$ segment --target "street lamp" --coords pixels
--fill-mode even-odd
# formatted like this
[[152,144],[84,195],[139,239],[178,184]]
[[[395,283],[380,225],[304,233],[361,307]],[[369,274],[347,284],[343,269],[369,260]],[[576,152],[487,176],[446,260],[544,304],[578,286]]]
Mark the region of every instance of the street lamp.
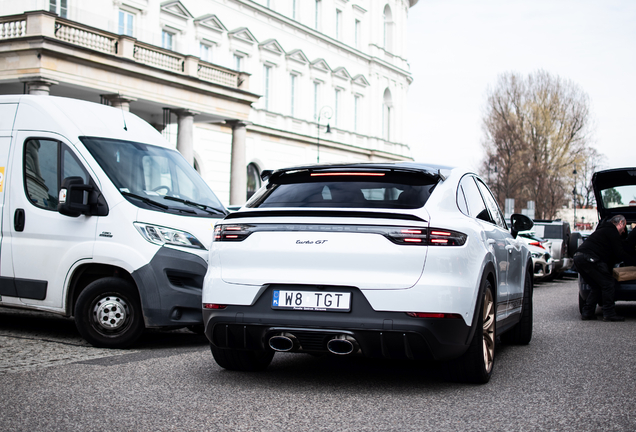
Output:
[[[318,116],[317,123],[317,163],[319,163],[320,140],[319,136],[320,134],[320,119],[325,117],[328,121],[332,116],[333,112],[331,106],[323,106],[320,110]],[[326,133],[330,134],[331,132],[329,122],[327,124]]]
[[574,186],[572,191],[573,195],[573,203],[574,221],[574,228],[576,231],[576,176],[577,172],[576,170],[576,166],[575,164],[573,172],[574,178]]

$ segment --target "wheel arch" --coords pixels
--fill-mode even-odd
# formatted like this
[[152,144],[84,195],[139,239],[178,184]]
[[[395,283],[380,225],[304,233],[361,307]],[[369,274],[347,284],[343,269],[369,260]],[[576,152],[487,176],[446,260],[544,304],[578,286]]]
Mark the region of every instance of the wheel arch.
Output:
[[97,280],[107,277],[114,277],[122,279],[128,282],[134,287],[137,294],[139,297],[139,290],[133,278],[129,272],[120,267],[112,265],[99,263],[88,263],[81,265],[75,269],[69,283],[65,309],[67,316],[73,316],[78,297],[83,290],[91,283]]
[[482,297],[484,293],[486,285],[486,281],[490,283],[495,305],[495,315],[496,317],[497,297],[497,285],[496,270],[494,265],[492,262],[488,262],[485,266],[484,270],[480,279],[479,287],[475,301],[473,317],[471,324],[471,328],[468,336],[465,342],[470,343],[476,330],[480,312],[479,309]]

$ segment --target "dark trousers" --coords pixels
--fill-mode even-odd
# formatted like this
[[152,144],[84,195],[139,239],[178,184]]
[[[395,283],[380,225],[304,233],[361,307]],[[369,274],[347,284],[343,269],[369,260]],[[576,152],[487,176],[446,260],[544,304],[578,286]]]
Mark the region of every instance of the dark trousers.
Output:
[[594,255],[582,253],[576,253],[574,257],[574,262],[577,270],[585,282],[590,286],[591,290],[584,305],[582,315],[593,315],[600,297],[604,317],[608,317],[616,315],[614,298],[615,282],[610,269],[607,264],[603,262]]

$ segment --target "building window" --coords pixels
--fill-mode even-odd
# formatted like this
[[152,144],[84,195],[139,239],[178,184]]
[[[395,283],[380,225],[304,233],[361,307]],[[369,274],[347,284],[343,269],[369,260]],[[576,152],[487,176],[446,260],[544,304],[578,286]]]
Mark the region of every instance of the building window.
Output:
[[131,13],[120,9],[118,15],[118,33],[124,35],[131,36],[132,38],[133,34],[134,15]]
[[234,62],[234,66],[235,70],[240,71],[244,70],[243,69],[243,56],[236,54],[234,54],[233,57]]
[[163,29],[162,34],[162,46],[164,49],[173,50],[173,44],[174,34]]
[[263,79],[263,98],[264,108],[269,111],[270,108],[270,101],[271,79],[271,75],[272,67],[268,65],[265,65],[263,70],[264,74]]
[[68,13],[67,0],[50,0],[49,3],[49,10],[50,12],[58,14],[59,16],[63,18],[67,18],[68,17]]
[[320,83],[316,81],[314,81],[313,102],[314,120],[318,119],[319,95],[320,93]]
[[201,42],[200,47],[200,59],[204,61],[211,62],[212,62],[213,58],[213,47],[210,45]]
[[342,34],[342,11],[337,9],[336,10],[336,33],[335,35],[337,40],[341,40]]
[[355,20],[354,31],[354,35],[355,41],[354,39],[355,46],[358,50],[360,48],[361,38],[361,21],[357,19]]
[[290,78],[290,114],[293,118],[295,116],[296,94],[297,75],[291,73]]
[[389,51],[392,49],[393,35],[392,33],[393,25],[392,13],[390,7],[386,5],[383,16],[384,20],[383,33],[383,46],[385,50]]
[[255,163],[250,163],[247,167],[247,190],[246,199],[250,199],[255,192],[260,188],[261,184],[260,172],[258,167]]
[[341,90],[339,89],[335,89],[334,98],[334,124],[337,128],[339,125],[340,102],[341,96]]
[[356,133],[358,130],[358,116],[360,105],[360,100],[362,98],[358,95],[354,95],[354,101],[353,122],[353,129]]
[[387,88],[384,93],[383,103],[382,110],[382,136],[385,140],[389,141],[391,137],[392,106],[392,98],[390,90]]

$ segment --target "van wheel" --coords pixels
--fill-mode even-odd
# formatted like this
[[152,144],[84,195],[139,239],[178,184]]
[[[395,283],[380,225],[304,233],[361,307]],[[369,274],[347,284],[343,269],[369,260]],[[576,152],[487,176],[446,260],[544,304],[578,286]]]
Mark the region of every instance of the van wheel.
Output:
[[495,344],[495,305],[490,282],[486,280],[482,298],[478,310],[477,326],[467,352],[457,359],[447,363],[444,369],[446,379],[450,381],[472,383],[485,384],[490,380],[494,366]]
[[105,348],[124,348],[133,344],[140,336],[144,330],[144,326],[139,298],[135,288],[128,282],[122,279],[113,277],[107,277],[92,282],[80,293],[75,308],[75,323],[80,334],[93,346]]
[[227,348],[219,348],[210,344],[212,354],[217,364],[225,369],[239,371],[261,371],[267,368],[271,362],[275,353],[273,350],[254,351],[252,350],[242,350]]
[[513,328],[501,336],[501,341],[510,344],[515,344],[526,345],[530,343],[532,337],[533,323],[533,310],[532,297],[533,293],[532,280],[532,276],[528,270],[526,274],[522,304],[522,310],[520,320]]

